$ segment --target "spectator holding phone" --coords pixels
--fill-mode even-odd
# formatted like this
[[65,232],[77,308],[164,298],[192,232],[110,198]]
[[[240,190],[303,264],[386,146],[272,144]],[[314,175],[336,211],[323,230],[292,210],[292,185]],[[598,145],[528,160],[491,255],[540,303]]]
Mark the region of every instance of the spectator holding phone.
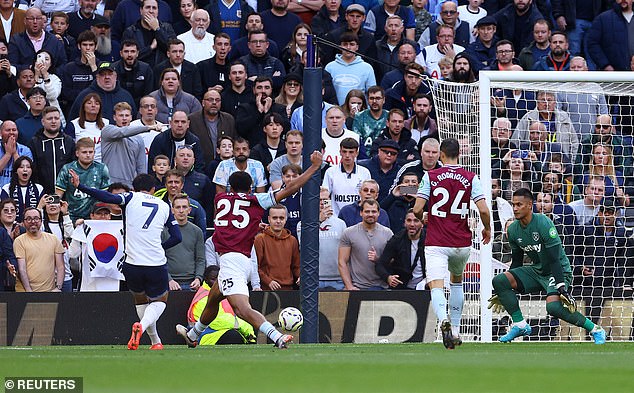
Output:
[[4,39],[0,38],[0,96],[3,96],[16,88],[16,76],[17,72],[16,68],[12,66],[8,58],[8,44]]

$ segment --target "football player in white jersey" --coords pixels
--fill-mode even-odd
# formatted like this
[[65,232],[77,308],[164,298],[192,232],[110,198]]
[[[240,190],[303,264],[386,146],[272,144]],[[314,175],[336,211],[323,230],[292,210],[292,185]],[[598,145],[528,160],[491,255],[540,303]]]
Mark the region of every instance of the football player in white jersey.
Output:
[[[78,175],[70,169],[70,181],[78,189],[103,202],[120,205],[123,207],[124,226],[124,239],[126,258],[122,269],[128,286],[134,297],[136,308],[140,321],[133,324],[131,337],[128,343],[128,349],[134,350],[138,348],[141,336],[146,331],[152,343],[150,349],[157,350],[164,349],[156,329],[156,323],[165,309],[168,295],[168,284],[167,261],[164,250],[173,247],[182,240],[180,230],[167,204],[153,195],[155,182],[154,178],[147,174],[138,175],[133,181],[134,192],[115,194],[81,185]],[[168,228],[170,237],[161,244],[161,236],[164,227]],[[162,245],[162,248],[156,247],[157,243]]]

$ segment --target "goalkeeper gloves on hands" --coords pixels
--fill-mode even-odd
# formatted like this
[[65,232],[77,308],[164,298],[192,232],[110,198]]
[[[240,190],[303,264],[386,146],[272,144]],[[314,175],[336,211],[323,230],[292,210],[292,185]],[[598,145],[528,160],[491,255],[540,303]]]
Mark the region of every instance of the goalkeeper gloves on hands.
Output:
[[489,302],[488,307],[488,309],[491,309],[493,313],[503,313],[505,312],[505,308],[502,304],[497,294],[495,294],[487,301]]
[[574,313],[577,309],[577,305],[575,300],[567,290],[565,286],[565,284],[561,283],[557,285],[557,289],[559,293],[560,299],[564,307],[565,307],[572,313]]

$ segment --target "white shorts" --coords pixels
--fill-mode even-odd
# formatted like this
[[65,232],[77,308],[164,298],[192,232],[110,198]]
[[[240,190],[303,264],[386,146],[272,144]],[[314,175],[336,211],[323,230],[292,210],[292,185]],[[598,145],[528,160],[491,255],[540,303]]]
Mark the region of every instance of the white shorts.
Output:
[[236,295],[237,294],[249,296],[249,292],[247,284],[252,268],[252,263],[250,259],[241,253],[233,252],[223,254],[219,258],[219,262],[220,270],[218,276],[219,289],[224,296]]
[[427,283],[428,281],[445,279],[448,270],[454,276],[462,275],[465,267],[469,259],[471,247],[451,247],[429,246],[425,246],[425,251],[426,275]]

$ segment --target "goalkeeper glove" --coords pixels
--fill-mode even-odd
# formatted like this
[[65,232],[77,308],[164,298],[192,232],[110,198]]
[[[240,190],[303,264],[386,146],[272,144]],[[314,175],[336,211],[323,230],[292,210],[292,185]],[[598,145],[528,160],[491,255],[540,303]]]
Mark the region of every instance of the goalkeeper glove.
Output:
[[488,309],[491,309],[493,313],[503,313],[505,312],[505,308],[502,304],[497,294],[495,294],[487,301],[489,302],[488,307]]
[[560,283],[556,286],[559,293],[560,299],[564,307],[566,307],[573,314],[577,309],[577,305],[575,300],[568,291],[564,283]]

